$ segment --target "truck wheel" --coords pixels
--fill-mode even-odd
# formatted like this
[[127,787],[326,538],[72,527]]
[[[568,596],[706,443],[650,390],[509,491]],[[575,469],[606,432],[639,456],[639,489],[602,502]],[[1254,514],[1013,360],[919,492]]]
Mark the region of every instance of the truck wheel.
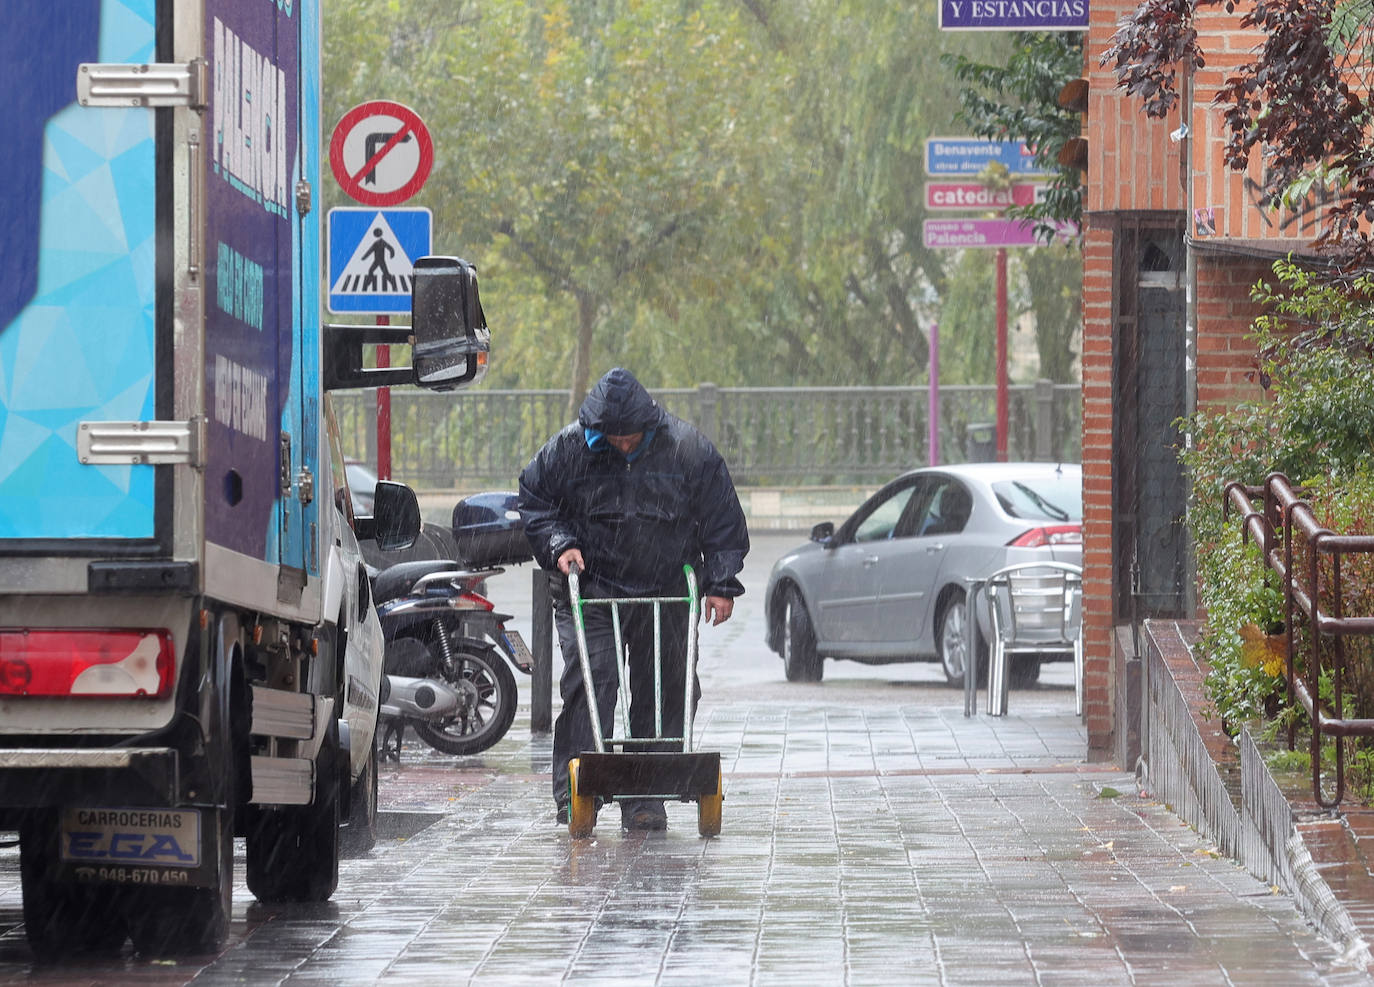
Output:
[[315,802],[311,805],[274,808],[250,806],[246,836],[247,886],[259,900],[270,903],[327,901],[337,887],[340,844],[340,794],[337,761],[341,754],[336,723],[331,729],[317,764],[317,786]]
[[349,819],[341,834],[341,854],[347,857],[361,856],[372,850],[377,841],[378,783],[378,744],[375,731],[371,747],[363,773],[354,785],[351,798]]
[[505,660],[492,648],[475,646],[464,642],[464,647],[453,654],[453,662],[458,674],[448,682],[461,691],[469,701],[467,709],[439,721],[413,721],[417,734],[433,748],[446,754],[463,755],[478,753],[491,747],[505,735],[514,719],[517,703],[515,678]]
[[75,952],[117,953],[127,935],[122,911],[117,902],[120,888],[109,885],[84,885],[57,881],[54,872],[58,857],[57,834],[58,821],[56,812],[44,811],[34,816],[20,828],[20,860],[23,914],[27,939],[34,954],[41,961],[54,960]]
[[192,954],[214,952],[219,948],[227,934],[232,904],[233,876],[233,826],[235,810],[232,797],[227,808],[202,811],[203,820],[215,828],[209,847],[217,862],[217,886],[204,888],[142,888],[128,891],[127,908],[130,936],[138,952],[145,955]]

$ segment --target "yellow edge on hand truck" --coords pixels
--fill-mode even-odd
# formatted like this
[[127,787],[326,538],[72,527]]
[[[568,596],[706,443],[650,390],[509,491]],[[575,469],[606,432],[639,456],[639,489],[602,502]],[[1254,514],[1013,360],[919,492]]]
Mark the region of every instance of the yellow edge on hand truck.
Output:
[[[695,573],[690,565],[683,565],[688,590],[686,597],[581,598],[578,567],[569,571],[569,593],[595,750],[583,752],[569,761],[569,833],[574,837],[590,837],[595,825],[597,799],[656,798],[698,802],[698,833],[707,837],[719,835],[722,823],[723,793],[719,752],[696,752],[692,748],[699,597]],[[611,607],[617,659],[620,664],[620,701],[623,714],[629,702],[619,609],[625,605],[650,605],[654,607],[655,738],[604,738],[593,698],[596,694],[588,654],[583,607],[591,604]],[[684,602],[689,609],[682,737],[662,737],[662,660],[660,633],[660,609],[663,604]],[[681,751],[654,751],[627,749],[637,744],[659,744],[680,743]]]

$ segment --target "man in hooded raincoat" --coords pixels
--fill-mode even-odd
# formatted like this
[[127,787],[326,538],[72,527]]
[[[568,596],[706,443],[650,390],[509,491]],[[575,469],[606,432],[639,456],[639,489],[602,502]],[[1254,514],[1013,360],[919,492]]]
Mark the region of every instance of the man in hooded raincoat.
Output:
[[[580,590],[586,598],[685,596],[682,566],[691,563],[697,574],[705,619],[712,625],[727,620],[743,587],[737,578],[750,545],[745,519],[725,462],[711,442],[695,428],[664,411],[629,371],[616,367],[602,376],[581,405],[578,419],[549,440],[525,468],[519,480],[519,506],[537,562],[565,578],[574,563],[580,568]],[[563,706],[553,728],[553,790],[559,822],[566,822],[569,793],[568,760],[594,747],[573,619],[562,580],[563,593],[555,593],[555,620],[565,661],[560,683]],[[654,736],[653,618],[650,606],[621,608],[622,636],[629,653],[631,735]],[[687,637],[691,622],[685,602],[661,607],[663,736],[682,737]],[[619,685],[610,607],[588,607],[584,612],[584,626],[603,735],[610,737]],[[622,825],[629,829],[663,829],[667,822],[662,800],[622,801]],[[693,681],[694,704],[700,687]]]

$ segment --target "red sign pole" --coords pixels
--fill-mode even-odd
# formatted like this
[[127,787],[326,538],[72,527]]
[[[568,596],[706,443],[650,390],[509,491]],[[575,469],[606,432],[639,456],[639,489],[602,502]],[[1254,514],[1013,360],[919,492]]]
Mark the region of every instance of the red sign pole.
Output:
[[[391,407],[389,387],[384,386],[377,388],[377,448],[378,456],[377,471],[378,479],[387,480],[392,479],[391,466]],[[376,362],[379,369],[389,367],[389,345],[383,344],[376,347]],[[389,315],[377,315],[376,326],[390,326]]]
[[1007,252],[1004,247],[996,250],[996,461],[1006,463],[1008,456],[1008,311]]

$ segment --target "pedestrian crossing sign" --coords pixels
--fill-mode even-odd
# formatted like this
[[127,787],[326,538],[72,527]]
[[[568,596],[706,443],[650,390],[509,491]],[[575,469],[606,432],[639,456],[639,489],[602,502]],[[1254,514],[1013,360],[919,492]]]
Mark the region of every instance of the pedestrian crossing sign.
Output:
[[428,208],[333,208],[328,215],[329,283],[328,308],[331,313],[408,314],[410,310],[414,260],[431,253],[432,217]]

